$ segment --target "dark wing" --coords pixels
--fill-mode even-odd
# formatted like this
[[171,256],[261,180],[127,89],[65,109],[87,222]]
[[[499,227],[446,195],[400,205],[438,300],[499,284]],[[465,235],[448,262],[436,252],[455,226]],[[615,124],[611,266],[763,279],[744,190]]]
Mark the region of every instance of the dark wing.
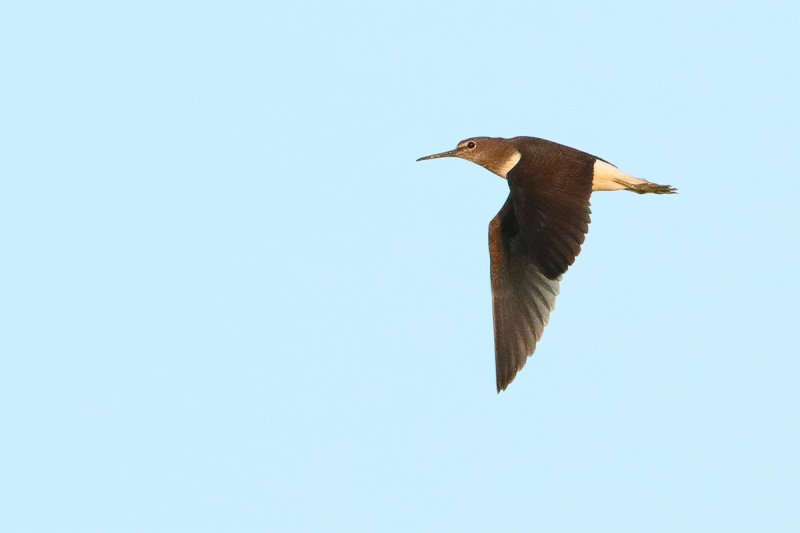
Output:
[[530,248],[520,232],[520,226],[509,197],[501,210],[489,225],[489,239],[495,346],[496,376],[498,392],[505,389],[524,366],[528,356],[532,354],[553,309],[559,290],[559,281],[548,279],[530,258]]
[[578,255],[590,222],[590,199],[592,183],[594,157],[563,146],[562,150],[549,157],[524,158],[508,174],[511,201],[524,238],[529,245],[530,257],[549,279],[555,279],[565,272]]
[[590,222],[589,198],[591,193],[592,163],[581,157],[562,157],[557,161],[538,160],[539,168],[520,162],[508,175],[510,195],[503,207],[489,225],[489,238],[495,343],[496,375],[498,392],[505,389],[524,366],[528,357],[532,354],[554,307],[561,277],[578,255]]

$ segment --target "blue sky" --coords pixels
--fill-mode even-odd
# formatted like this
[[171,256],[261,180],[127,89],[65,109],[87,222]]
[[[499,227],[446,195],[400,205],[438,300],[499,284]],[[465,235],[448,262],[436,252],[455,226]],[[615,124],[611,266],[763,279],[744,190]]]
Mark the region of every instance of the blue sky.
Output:
[[[10,3],[0,9],[0,177],[0,424],[0,530],[19,532],[786,532],[799,530],[800,368],[796,344],[798,286],[798,9],[793,3],[460,3],[129,2]],[[590,232],[579,259],[565,276],[555,312],[534,357],[505,394],[495,393],[486,227],[507,196],[507,184],[479,167],[455,159],[416,163],[416,157],[452,148],[462,138],[477,136],[540,136],[595,153],[634,175],[679,187],[678,196],[595,194]]]

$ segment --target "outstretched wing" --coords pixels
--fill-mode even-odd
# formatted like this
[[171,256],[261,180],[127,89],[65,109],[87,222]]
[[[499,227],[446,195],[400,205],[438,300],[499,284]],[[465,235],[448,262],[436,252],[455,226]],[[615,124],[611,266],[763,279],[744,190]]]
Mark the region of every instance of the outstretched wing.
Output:
[[593,157],[565,147],[546,155],[522,159],[508,174],[510,193],[506,203],[490,224],[489,236],[495,341],[496,374],[498,391],[504,390],[524,366],[528,357],[533,353],[555,304],[561,278],[580,252],[590,220],[589,200],[591,193]]
[[568,269],[579,253],[590,223],[590,198],[592,187],[594,157],[563,145],[553,145],[559,148],[531,156],[525,156],[508,174],[510,197],[523,237],[529,245],[530,259],[538,265],[544,275],[551,279],[556,279]]
[[549,279],[532,259],[530,247],[521,234],[521,228],[510,197],[489,225],[489,243],[491,263],[491,277],[495,346],[496,376],[498,392],[505,389],[524,366],[528,356],[532,354],[554,307],[559,290],[559,279]]

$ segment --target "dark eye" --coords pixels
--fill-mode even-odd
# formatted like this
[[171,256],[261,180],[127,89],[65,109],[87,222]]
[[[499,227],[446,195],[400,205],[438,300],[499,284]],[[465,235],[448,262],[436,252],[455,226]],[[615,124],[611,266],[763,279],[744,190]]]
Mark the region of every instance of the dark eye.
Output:
[[475,147],[476,145],[476,143],[472,141],[471,141],[467,143],[467,147],[471,149]]

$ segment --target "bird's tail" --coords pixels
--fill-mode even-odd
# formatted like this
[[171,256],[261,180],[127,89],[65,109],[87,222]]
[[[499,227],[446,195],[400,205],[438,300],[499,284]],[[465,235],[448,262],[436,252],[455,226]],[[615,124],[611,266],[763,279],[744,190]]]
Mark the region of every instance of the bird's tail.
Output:
[[675,188],[669,185],[661,185],[628,175],[609,163],[601,159],[597,159],[594,166],[592,188],[593,191],[607,191],[626,190],[641,194],[651,193],[656,194],[672,194],[678,192]]
[[626,190],[634,192],[638,194],[645,194],[649,193],[656,194],[673,194],[677,193],[677,189],[669,185],[662,185],[643,180],[638,180],[639,183],[620,183],[624,188]]

